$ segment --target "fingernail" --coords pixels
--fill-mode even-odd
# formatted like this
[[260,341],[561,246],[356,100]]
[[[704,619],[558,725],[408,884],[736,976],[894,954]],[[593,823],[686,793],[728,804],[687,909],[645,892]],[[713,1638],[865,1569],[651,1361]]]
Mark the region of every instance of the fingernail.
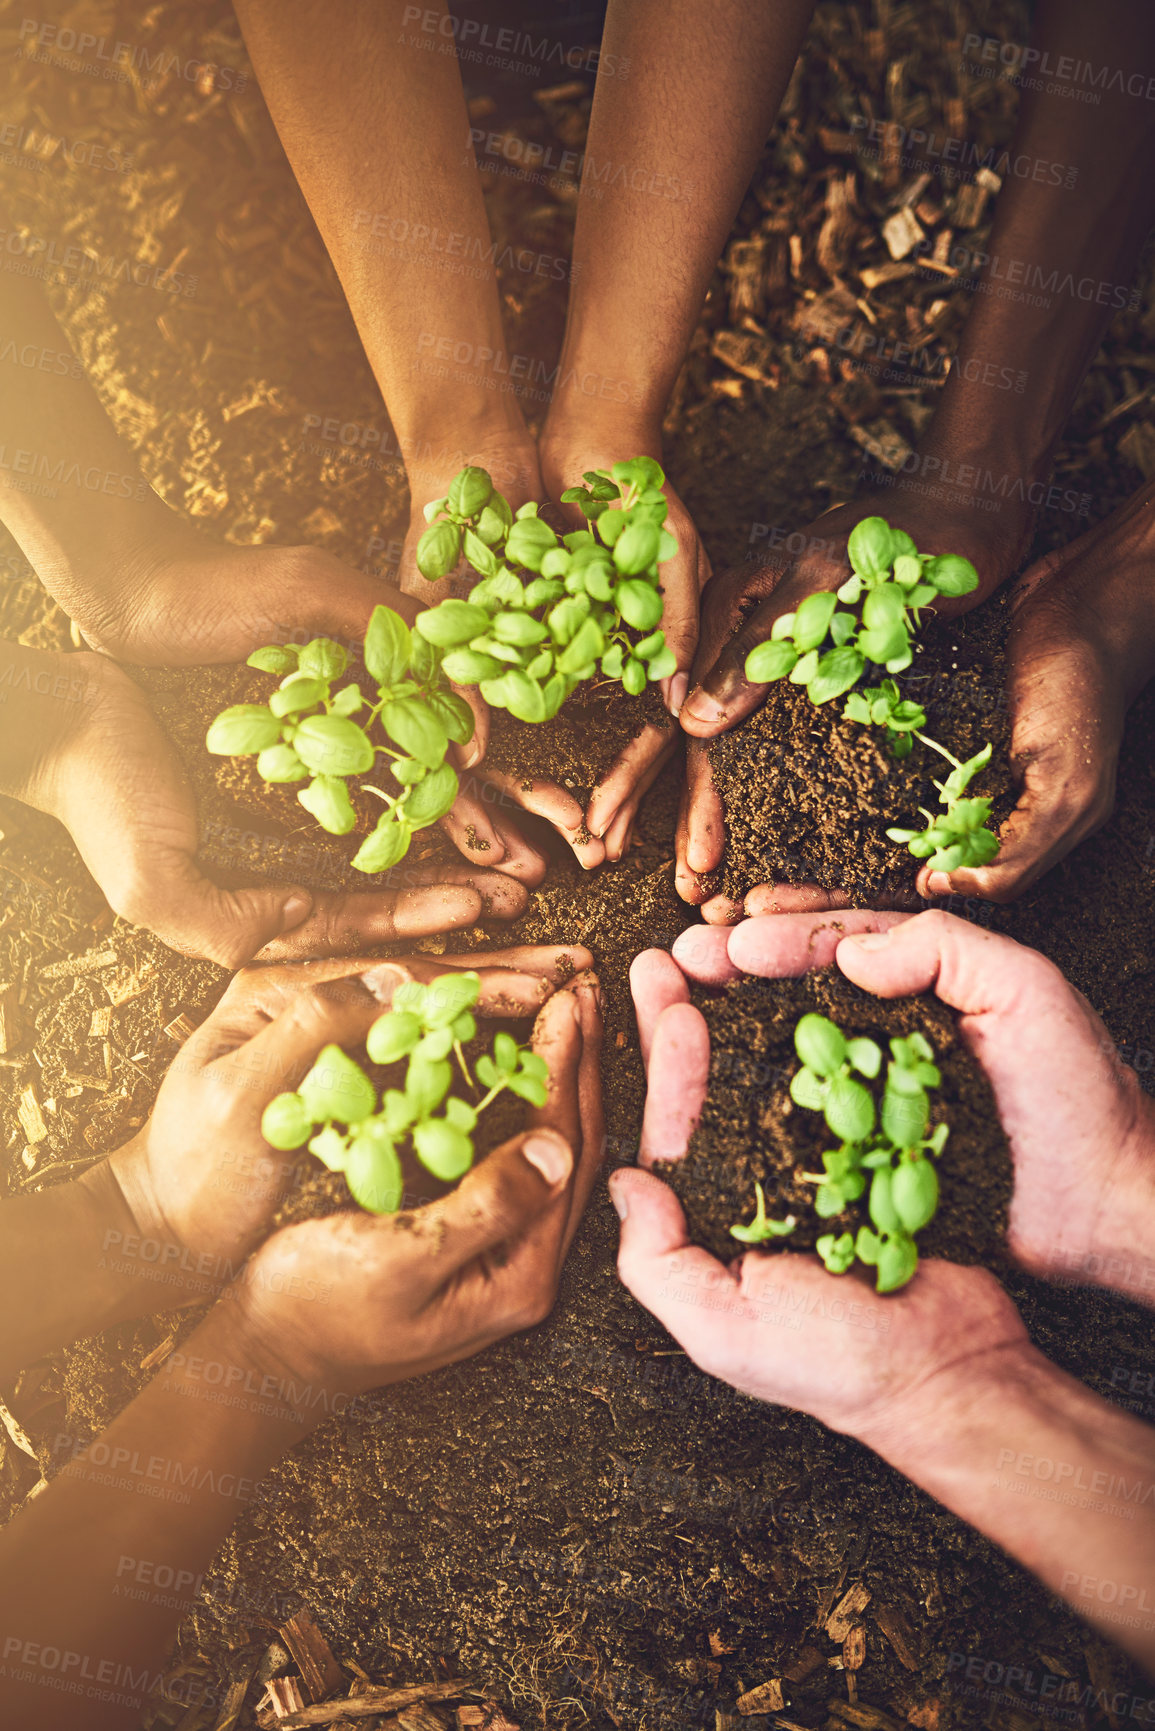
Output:
[[282,907],[282,932],[286,932],[296,927],[306,918],[312,907],[312,897],[305,891],[296,891],[286,899]]
[[932,872],[927,879],[927,891],[929,895],[942,895],[951,893],[951,881],[948,874],[940,872]]
[[676,673],[670,681],[668,701],[668,708],[671,715],[676,718],[680,715],[687,696],[689,685],[688,675],[684,673]]
[[523,1156],[541,1175],[550,1186],[555,1186],[570,1175],[572,1160],[567,1144],[558,1136],[536,1133],[529,1136],[522,1146]]
[[624,1222],[628,1216],[629,1209],[628,1202],[628,1191],[620,1185],[610,1182],[609,1191],[611,1200],[620,1220]]
[[372,968],[361,976],[363,985],[381,1002],[389,1003],[398,987],[409,978],[408,971],[397,964],[386,962]]
[[888,945],[891,935],[889,931],[878,933],[865,933],[848,935],[843,941],[853,944],[858,948],[865,951],[874,951],[882,949]]

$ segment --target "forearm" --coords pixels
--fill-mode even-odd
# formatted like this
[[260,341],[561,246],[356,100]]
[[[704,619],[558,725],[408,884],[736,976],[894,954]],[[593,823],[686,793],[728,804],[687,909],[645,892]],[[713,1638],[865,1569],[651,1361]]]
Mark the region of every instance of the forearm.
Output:
[[[330,15],[308,0],[239,0],[238,16],[274,122],[336,269],[408,464],[428,439],[468,444],[473,428],[503,420],[520,429],[522,417],[497,373],[504,345],[491,238],[469,138],[469,122],[451,33],[425,30],[428,8],[414,24],[399,0],[345,0],[337,30]],[[469,360],[449,385],[428,364],[445,340]]]
[[924,1490],[1001,1546],[1086,1619],[1148,1667],[1155,1667],[1155,1431],[1094,1395],[1029,1345],[1005,1348],[990,1362],[964,1365],[938,1380],[899,1410],[891,1410],[860,1438]]
[[642,428],[659,425],[720,253],[775,117],[813,9],[812,0],[783,0],[766,8],[727,0],[610,0],[602,44],[603,66],[630,70],[598,76],[583,167],[567,331],[550,420],[615,418]]
[[93,699],[93,687],[87,671],[90,658],[36,650],[0,638],[0,792],[50,812],[53,803],[51,765],[55,753],[74,727],[79,715]]
[[[80,613],[81,574],[101,565],[113,570],[133,557],[170,513],[142,476],[133,450],[121,440],[55,318],[40,282],[6,271],[0,274],[0,328],[26,359],[22,365],[7,367],[0,407],[0,516],[49,590],[73,616]],[[13,220],[0,204],[0,228],[13,229]]]
[[328,1391],[293,1390],[249,1354],[232,1301],[226,1296],[159,1375],[92,1446],[74,1457],[0,1535],[0,1652],[5,1669],[0,1685],[5,1721],[35,1731],[77,1726],[85,1731],[135,1725],[145,1704],[138,1679],[154,1677],[181,1617],[200,1597],[200,1584],[218,1547],[274,1462],[320,1420],[333,1403]]
[[[1109,92],[1110,109],[1072,100],[1050,79],[1048,89],[1031,90],[1027,79],[990,237],[982,246],[990,258],[980,273],[961,266],[964,276],[978,276],[978,287],[962,334],[957,359],[921,449],[960,460],[980,451],[1024,484],[1046,476],[1079,387],[1112,317],[1128,300],[1140,249],[1155,217],[1155,183],[1149,166],[1155,137],[1155,108],[1140,96]],[[1042,0],[1036,11],[1033,41],[1057,63],[1144,67],[1155,61],[1155,12],[1133,0],[1107,0],[1091,9],[1080,0]],[[1026,374],[1023,392],[1000,393],[996,413],[992,412],[990,379],[1010,376]]]

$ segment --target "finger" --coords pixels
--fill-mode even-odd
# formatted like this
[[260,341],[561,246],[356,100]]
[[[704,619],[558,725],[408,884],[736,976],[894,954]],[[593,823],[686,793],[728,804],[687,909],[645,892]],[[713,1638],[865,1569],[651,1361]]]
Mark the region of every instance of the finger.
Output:
[[594,791],[586,815],[586,826],[595,837],[603,838],[620,809],[628,801],[636,802],[654,781],[678,744],[678,732],[672,725],[664,727],[648,724],[626,746]]
[[864,930],[841,938],[833,957],[841,971],[857,985],[880,996],[889,997],[934,991],[942,1000],[969,1017],[1001,1011],[1024,1013],[1024,996],[1058,984],[1073,1001],[1075,996],[1054,964],[1006,936],[981,929],[942,910],[930,910],[920,915],[895,921],[873,933]]
[[541,945],[522,944],[457,954],[447,953],[437,959],[442,967],[470,968],[495,967],[509,968],[525,973],[539,974],[557,985],[565,984],[576,975],[593,966],[593,954],[581,944]]
[[679,538],[687,541],[685,551],[662,569],[662,589],[664,605],[662,623],[666,644],[676,656],[677,672],[661,681],[662,695],[672,715],[677,715],[689,689],[689,675],[697,651],[701,612],[701,593],[712,573],[709,560],[687,518],[684,530],[679,524]]
[[[707,1310],[701,1301],[717,1292],[737,1291],[737,1281],[725,1267],[703,1249],[689,1244],[684,1213],[675,1192],[653,1175],[625,1166],[610,1175],[610,1193],[622,1223],[616,1271],[625,1286],[641,1304],[657,1317],[693,1357],[709,1352],[708,1330],[718,1328],[717,1310]],[[686,1299],[696,1295],[701,1302],[696,1305]]]
[[311,912],[299,924],[257,949],[257,960],[287,960],[337,952],[354,953],[391,943],[473,926],[482,915],[483,897],[467,884],[439,883],[431,886],[399,891],[337,893],[313,891]]
[[[525,912],[530,898],[524,884],[506,873],[506,869],[492,870],[462,862],[458,864],[443,863],[415,868],[407,874],[407,883],[416,886],[441,884],[468,885],[481,897],[483,919],[513,920]],[[395,867],[389,881],[395,881],[399,873]]]
[[672,1004],[689,1003],[689,986],[685,975],[669,952],[658,948],[651,948],[636,955],[630,965],[629,982],[634,1005],[643,1063],[648,1069],[654,1026],[661,1013]]
[[749,916],[789,913],[809,913],[849,907],[849,899],[843,892],[827,890],[815,884],[770,883],[757,886],[748,893],[743,904],[744,913]]
[[531,1039],[532,1048],[548,1065],[548,1093],[545,1105],[531,1110],[528,1120],[529,1129],[548,1129],[560,1136],[580,1159],[581,1128],[578,1092],[578,1079],[582,1048],[582,1032],[578,1002],[573,991],[567,989],[555,993],[538,1012]]
[[606,851],[606,859],[613,863],[621,859],[628,850],[632,839],[638,801],[630,800],[619,809],[603,839]]
[[594,977],[588,976],[574,984],[582,1041],[577,1086],[581,1142],[581,1154],[568,1200],[568,1215],[560,1250],[559,1267],[565,1257],[587,1207],[605,1158],[604,1095],[601,1068],[603,1025],[600,989]]
[[216,1059],[213,1072],[244,1091],[242,1096],[246,1109],[256,1116],[281,1091],[294,1090],[312,1065],[321,1049],[331,1043],[346,1046],[362,1043],[371,1025],[382,1014],[382,1001],[372,990],[350,978],[335,981],[319,982],[302,989],[287,1001],[283,1009],[246,1043]]
[[724,895],[719,894],[709,898],[701,904],[700,912],[704,923],[713,926],[733,926],[743,918],[743,905]]
[[422,1219],[432,1229],[439,1246],[444,1286],[482,1257],[509,1258],[515,1246],[545,1228],[554,1238],[560,1229],[560,1214],[574,1171],[575,1157],[567,1141],[551,1128],[533,1128],[503,1143],[470,1171],[452,1193],[424,1209]]
[[687,928],[675,938],[672,948],[672,956],[678,967],[691,979],[712,987],[722,986],[739,977],[741,971],[731,960],[729,954],[729,934],[728,930],[696,925]]
[[487,865],[531,887],[543,880],[548,864],[546,856],[524,835],[517,822],[515,803],[491,782],[472,774],[463,776],[458,797],[451,812],[441,820],[441,826],[468,861]]
[[796,977],[811,969],[832,966],[840,942],[851,933],[882,933],[911,917],[900,913],[855,908],[832,916],[800,913],[762,916],[746,920],[728,934],[728,959],[739,972],[768,977]]
[[688,695],[679,719],[684,731],[698,738],[711,738],[731,728],[758,708],[765,698],[770,686],[749,681],[745,673],[745,663],[752,649],[770,638],[774,622],[795,604],[791,599],[786,585],[778,584],[769,598],[759,604],[721,646],[713,664]]
[[162,942],[182,954],[201,957],[233,970],[268,947],[291,941],[311,917],[315,897],[302,886],[278,885],[230,889],[218,885],[203,875],[189,855],[178,850],[154,849],[141,888],[127,900],[111,897],[114,908],[126,918],[155,932]]
[[466,702],[474,716],[474,732],[470,740],[456,749],[461,767],[466,770],[472,769],[482,761],[488,748],[490,732],[490,709],[477,687],[461,686],[451,682],[451,690]]
[[569,845],[583,868],[591,869],[604,860],[604,847],[600,839],[592,835],[586,826],[584,813],[573,796],[555,784],[543,778],[533,778],[525,784],[515,776],[487,768],[486,779],[516,805],[545,819]]
[[708,1081],[710,1054],[708,1029],[702,1013],[688,1003],[673,1003],[656,1020],[647,1078],[647,1092],[641,1137],[639,1163],[647,1169],[657,1161],[682,1159],[705,1102]]
[[685,762],[685,783],[676,836],[676,885],[680,898],[694,905],[706,900],[706,892],[700,881],[702,875],[716,870],[722,859],[725,846],[725,826],[723,806],[714,784],[706,748],[694,741],[687,746]]
[[[550,981],[539,974],[483,965],[477,958],[466,966],[477,970],[480,981],[480,995],[474,1008],[481,1016],[521,1018],[535,1015],[554,989]],[[424,984],[433,983],[448,972],[443,959],[409,957],[401,970],[392,962],[385,962],[364,976],[367,985],[378,994],[386,1005],[390,1004],[396,987],[405,978],[415,979]]]

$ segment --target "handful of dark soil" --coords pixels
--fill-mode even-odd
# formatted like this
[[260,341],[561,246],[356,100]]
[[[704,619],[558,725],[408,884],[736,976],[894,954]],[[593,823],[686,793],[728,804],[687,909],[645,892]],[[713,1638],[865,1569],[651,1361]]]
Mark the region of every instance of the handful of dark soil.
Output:
[[656,685],[650,685],[637,697],[625,693],[619,682],[590,682],[576,689],[553,720],[538,725],[520,722],[507,711],[492,710],[489,748],[479,773],[489,768],[528,782],[536,777],[552,780],[573,794],[583,809],[615,760],[647,724],[670,729],[674,726]]
[[889,1039],[919,1030],[930,1042],[942,1080],[931,1093],[931,1127],[945,1120],[951,1130],[937,1167],[941,1188],[938,1213],[918,1235],[919,1253],[966,1263],[993,1263],[999,1259],[1012,1187],[1011,1159],[990,1086],[959,1035],[955,1013],[931,995],[884,1000],[862,992],[837,971],[827,968],[794,980],[745,977],[720,990],[694,989],[693,1000],[705,1016],[711,1039],[710,1081],[706,1103],[684,1159],[659,1166],[659,1175],[671,1184],[685,1207],[691,1240],[727,1262],[744,1250],[729,1228],[753,1217],[756,1182],[762,1184],[770,1217],[797,1216],[794,1231],[780,1242],[787,1250],[810,1251],[822,1233],[852,1232],[869,1223],[865,1195],[832,1219],[820,1220],[814,1209],[815,1184],[802,1181],[802,1173],[822,1173],[822,1152],[836,1142],[820,1112],[795,1105],[788,1086],[799,1065],[793,1034],[800,1017],[813,1011],[835,1022],[848,1037],[869,1036],[886,1051]]
[[[842,719],[845,697],[815,707],[804,688],[783,680],[770,686],[766,703],[739,727],[713,741],[709,753],[714,780],[726,813],[727,852],[709,887],[739,901],[759,883],[811,883],[848,894],[853,905],[872,906],[912,900],[920,861],[885,833],[891,827],[923,829],[919,808],[939,810],[935,782],[944,780],[950,765],[917,740],[909,758],[895,761],[888,750],[885,730]],[[926,709],[928,734],[964,761],[991,742],[993,758],[968,789],[970,795],[993,798],[991,827],[996,829],[1016,803],[1007,754],[1009,731],[1004,688],[1004,643],[1008,616],[999,598],[957,621],[927,623],[910,669],[896,678],[902,695]]]

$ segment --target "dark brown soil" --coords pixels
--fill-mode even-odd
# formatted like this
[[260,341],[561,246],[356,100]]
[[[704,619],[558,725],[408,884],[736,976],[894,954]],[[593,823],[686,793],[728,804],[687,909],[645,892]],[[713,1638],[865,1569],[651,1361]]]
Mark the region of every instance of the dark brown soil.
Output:
[[[822,1623],[849,1583],[868,1587],[866,1663],[857,1675],[858,1722],[1010,1730],[1038,1721],[1039,1690],[1074,1692],[1068,1724],[1101,1730],[1114,1689],[1148,1702],[1151,1685],[1023,1570],[856,1445],[785,1409],[758,1405],[700,1374],[615,1277],[616,1217],[600,1192],[581,1227],[549,1322],[458,1367],[368,1398],[280,1463],[218,1557],[200,1607],[181,1626],[170,1669],[217,1694],[266,1655],[277,1622],[308,1606],[343,1664],[402,1685],[460,1670],[480,1681],[530,1731],[682,1731],[732,1713],[738,1692],[773,1675],[787,1676],[788,1719],[809,1728],[849,1723],[849,1683]],[[175,260],[199,279],[191,298],[88,278],[53,288],[54,303],[104,400],[162,496],[239,542],[314,542],[361,567],[395,566],[405,493],[395,443],[332,270],[251,80],[241,94],[204,94],[174,72],[143,92],[17,57],[7,91],[12,119],[131,150],[132,175],[97,174],[55,159],[41,171],[5,175],[12,217],[35,233],[79,235],[103,257]],[[718,270],[666,423],[666,464],[718,569],[850,495],[863,460],[852,431],[884,415],[911,440],[935,401],[933,370],[897,383],[798,334],[796,319],[833,284],[817,257],[827,179],[854,170],[859,211],[845,270],[887,260],[878,225],[913,167],[854,156],[846,105],[973,141],[979,150],[1008,139],[1016,96],[1009,82],[957,77],[953,44],[970,30],[1026,41],[1026,8],[941,1],[873,9],[826,0],[730,241],[763,240],[781,263],[795,234],[801,256],[752,314],[734,308],[730,262]],[[139,1127],[178,1048],[173,1019],[206,1016],[228,980],[113,918],[58,825],[0,801],[0,979],[22,981],[23,1040],[0,1061],[0,1115],[7,1194],[66,1180]],[[1115,817],[1012,908],[963,910],[1049,955],[1102,1014],[1127,1063],[1155,1075],[1155,692],[1130,714]],[[671,768],[649,795],[628,857],[591,875],[560,858],[513,936],[590,945],[605,988],[609,1161],[635,1158],[644,1082],[625,976],[633,953],[669,941],[692,917],[671,886],[678,773]],[[1140,482],[1135,455],[1155,321],[1148,265],[1140,310],[1120,314],[1086,382],[1056,460],[1056,478],[1106,514]],[[53,1436],[99,1431],[150,1375],[142,1361],[196,1318],[159,1315],[31,1366],[14,1401],[50,1472]],[[1051,1287],[1001,1271],[1037,1345],[1096,1392],[1144,1412],[1125,1384],[1151,1369],[1150,1313],[1103,1294]],[[192,60],[247,65],[229,7],[168,0],[116,22],[84,5],[68,23]],[[485,177],[493,233],[567,256],[576,198],[571,179],[519,180],[496,154]],[[511,351],[553,368],[565,309],[546,280],[509,271],[501,284]],[[67,648],[68,627],[10,541],[0,536],[0,631]],[[970,303],[966,289],[910,277],[870,297],[889,338],[944,299],[929,358],[945,357]],[[589,93],[537,100],[525,80],[516,138],[581,151]],[[274,822],[243,799],[204,841],[221,870],[273,855]],[[340,872],[352,849],[300,814],[288,845],[295,869]],[[38,1467],[0,1434],[0,1504],[11,1514],[38,1481]],[[29,1083],[43,1103],[47,1137],[29,1147],[16,1107]],[[1063,543],[1085,525],[1059,510],[1044,514],[1034,554]],[[510,124],[466,68],[473,123]],[[90,1020],[129,979],[140,989],[117,1005],[105,1045]],[[326,437],[317,418],[357,427],[353,444]],[[151,1718],[155,1729],[197,1723],[174,1706]],[[744,373],[723,356],[737,338],[755,358]],[[251,1686],[237,1731],[251,1731],[260,1685]],[[67,969],[109,948],[116,959],[89,972]],[[910,1626],[910,1645],[893,1645],[894,1612]],[[965,1681],[962,1658],[979,1660],[984,1682]],[[966,244],[987,245],[989,211]]]
[[705,1015],[711,1039],[710,1093],[684,1159],[658,1168],[683,1201],[692,1239],[726,1261],[743,1251],[729,1227],[753,1218],[756,1181],[762,1184],[771,1218],[797,1217],[795,1229],[781,1244],[790,1251],[811,1250],[821,1233],[852,1231],[869,1222],[864,1198],[825,1222],[813,1211],[815,1184],[802,1182],[799,1174],[822,1172],[821,1154],[834,1141],[820,1113],[797,1107],[789,1097],[789,1080],[799,1068],[792,1037],[799,1018],[812,1010],[830,1017],[850,1037],[867,1035],[886,1051],[889,1038],[919,1030],[929,1039],[943,1080],[931,1093],[931,1123],[947,1122],[951,1133],[938,1166],[941,1190],[938,1214],[918,1235],[919,1255],[943,1256],[958,1262],[998,1262],[1011,1190],[1011,1162],[987,1080],[960,1038],[953,1012],[931,996],[882,1001],[861,992],[835,970],[822,970],[797,981],[744,977],[718,993],[696,988],[693,998]]
[[[727,851],[711,883],[739,903],[754,886],[767,882],[812,883],[846,892],[854,906],[877,906],[911,899],[921,862],[885,834],[889,827],[923,828],[919,809],[939,810],[934,782],[950,772],[947,762],[917,741],[909,758],[897,762],[886,748],[882,731],[842,719],[843,700],[813,706],[803,688],[783,681],[771,686],[765,706],[711,746],[709,756],[726,813]],[[897,680],[904,697],[919,702],[927,713],[926,733],[963,761],[991,742],[993,758],[967,792],[993,799],[992,823],[995,829],[1012,808],[1015,798],[1006,750],[1009,733],[1003,682],[1004,599],[998,597],[954,623],[925,624],[912,668]]]
[[552,721],[538,727],[524,723],[504,712],[493,712],[486,764],[494,769],[527,780],[535,776],[550,779],[571,791],[583,807],[614,760],[647,723],[669,729],[673,724],[656,687],[650,685],[638,698],[630,697],[618,683],[592,681],[575,691]]

